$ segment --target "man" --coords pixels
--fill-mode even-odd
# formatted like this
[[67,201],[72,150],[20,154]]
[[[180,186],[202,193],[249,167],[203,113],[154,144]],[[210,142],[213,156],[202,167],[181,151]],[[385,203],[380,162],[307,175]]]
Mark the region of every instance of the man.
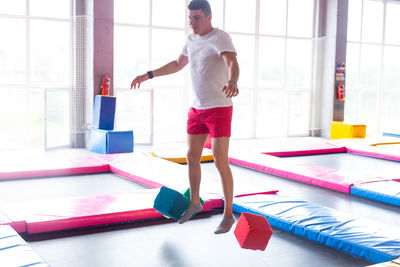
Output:
[[223,219],[215,231],[216,234],[226,233],[230,230],[235,221],[232,210],[233,194],[233,179],[228,160],[229,139],[231,134],[232,106],[232,97],[237,96],[239,92],[237,85],[239,74],[239,68],[236,56],[236,52],[229,34],[217,28],[213,28],[211,21],[212,17],[210,5],[207,0],[192,0],[188,6],[190,26],[193,31],[188,37],[181,54],[177,59],[157,69],[136,77],[131,84],[131,88],[139,88],[141,83],[149,79],[178,72],[189,63],[191,71],[191,75],[194,94],[194,101],[188,115],[187,129],[188,137],[188,148],[187,157],[191,198],[189,206],[178,222],[184,223],[202,209],[199,196],[201,177],[201,170],[200,161],[204,144],[209,134],[212,139],[212,150],[215,164],[220,174],[221,178],[225,202]]

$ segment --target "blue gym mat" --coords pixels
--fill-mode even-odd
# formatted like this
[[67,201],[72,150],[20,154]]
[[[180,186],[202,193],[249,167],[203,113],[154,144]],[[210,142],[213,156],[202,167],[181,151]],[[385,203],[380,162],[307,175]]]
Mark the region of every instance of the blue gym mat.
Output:
[[0,225],[0,266],[5,267],[13,267],[17,266],[22,267],[26,267],[30,266],[35,267],[49,267],[49,265],[37,254],[31,248],[19,235],[11,226],[5,225]]
[[361,218],[326,207],[300,200],[296,200],[291,198],[277,195],[254,195],[235,198],[233,207],[234,211],[238,213],[247,212],[260,215],[265,216],[269,222],[271,226],[287,231],[322,244],[359,257],[377,263],[389,261],[400,256],[400,230],[391,226]]
[[377,182],[373,182],[356,185],[351,187],[351,194],[363,197],[398,206],[400,206],[400,182],[392,181],[381,181]]

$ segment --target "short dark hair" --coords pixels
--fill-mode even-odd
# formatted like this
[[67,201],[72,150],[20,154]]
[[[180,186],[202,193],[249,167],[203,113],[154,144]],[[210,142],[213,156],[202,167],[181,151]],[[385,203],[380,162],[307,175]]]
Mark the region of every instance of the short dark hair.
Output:
[[201,10],[204,14],[206,16],[210,15],[212,12],[211,13],[211,8],[209,2],[206,0],[193,0],[189,3],[188,8],[190,10]]

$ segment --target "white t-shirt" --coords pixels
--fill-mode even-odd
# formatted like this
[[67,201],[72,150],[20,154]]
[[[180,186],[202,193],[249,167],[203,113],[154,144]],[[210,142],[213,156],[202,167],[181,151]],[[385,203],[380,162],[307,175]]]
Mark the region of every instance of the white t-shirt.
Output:
[[230,36],[225,32],[215,27],[211,32],[203,36],[192,34],[189,35],[182,51],[183,55],[188,57],[191,73],[192,85],[194,92],[194,100],[192,106],[197,109],[207,109],[211,108],[232,106],[232,102],[231,98],[227,98],[221,90],[229,79],[229,70],[221,55],[222,52],[236,52]]

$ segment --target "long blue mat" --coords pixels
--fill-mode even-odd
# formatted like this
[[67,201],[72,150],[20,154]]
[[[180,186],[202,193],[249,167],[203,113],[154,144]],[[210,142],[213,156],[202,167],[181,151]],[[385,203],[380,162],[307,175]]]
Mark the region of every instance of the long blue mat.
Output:
[[400,256],[400,229],[373,221],[361,218],[326,207],[304,201],[294,199],[277,195],[253,195],[243,197],[235,198],[233,207],[234,211],[238,213],[247,212],[265,216],[269,222],[271,226],[287,231],[322,244],[376,263],[389,261]]
[[22,267],[49,267],[49,265],[37,254],[32,249],[14,230],[11,226],[5,225],[0,225],[0,267],[13,267],[17,266]]
[[382,202],[387,203],[398,206],[400,206],[400,182],[392,181],[380,181],[378,182],[374,182],[357,185],[351,187],[351,194],[371,199]]

